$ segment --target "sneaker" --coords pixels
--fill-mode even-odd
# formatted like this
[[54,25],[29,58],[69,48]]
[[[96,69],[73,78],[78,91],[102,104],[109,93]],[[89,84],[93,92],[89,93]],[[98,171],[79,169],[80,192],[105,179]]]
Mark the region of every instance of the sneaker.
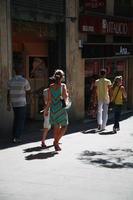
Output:
[[117,129],[113,127],[113,133],[117,133]]
[[15,143],[17,142],[17,139],[15,138],[13,138],[12,142]]
[[102,129],[102,125],[98,125],[98,130],[101,130]]
[[17,137],[17,142],[20,143],[22,142],[22,139],[18,138]]

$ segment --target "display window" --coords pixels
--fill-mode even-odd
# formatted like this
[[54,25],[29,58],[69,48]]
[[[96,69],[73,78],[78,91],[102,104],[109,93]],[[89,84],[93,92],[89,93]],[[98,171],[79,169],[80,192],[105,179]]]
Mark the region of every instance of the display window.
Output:
[[96,104],[94,104],[95,98],[95,91],[94,84],[96,79],[99,78],[100,71],[103,67],[104,68],[107,70],[107,75],[106,77],[111,80],[112,84],[113,83],[115,76],[122,76],[123,78],[123,84],[127,89],[127,80],[126,82],[127,74],[127,59],[104,59],[100,59],[98,60],[86,60],[85,63],[85,112],[87,116],[92,116],[90,117],[96,118],[97,112]]
[[108,77],[111,81],[112,83],[116,75],[117,76],[122,76],[123,78],[123,85],[126,86],[126,77],[127,73],[126,75],[127,67],[127,60],[125,59],[117,60],[113,59],[109,59],[104,61],[104,66],[107,70],[107,79]]
[[93,61],[87,60],[86,59],[85,66],[85,77],[90,77],[95,74],[98,74],[98,68],[99,64],[97,60],[91,60]]
[[97,109],[93,107],[93,100],[95,93],[95,81],[98,77],[99,71],[100,61],[98,60],[86,60],[85,63],[85,112],[87,116],[89,115],[93,117],[94,118],[96,118],[96,113]]

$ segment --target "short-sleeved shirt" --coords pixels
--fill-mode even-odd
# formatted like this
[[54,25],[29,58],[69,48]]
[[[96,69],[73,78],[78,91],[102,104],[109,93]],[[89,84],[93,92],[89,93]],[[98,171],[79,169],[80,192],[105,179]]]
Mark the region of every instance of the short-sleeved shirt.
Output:
[[122,105],[123,103],[123,99],[122,90],[117,86],[116,86],[113,91],[112,100],[114,100],[115,104],[118,105]]
[[48,101],[48,88],[47,88],[43,90],[43,97],[44,95],[47,99]]
[[101,78],[95,81],[97,82],[95,83],[97,88],[98,100],[105,100],[109,101],[109,86],[111,86],[111,81],[109,79],[103,78]]
[[8,83],[8,88],[10,96],[11,103],[13,107],[22,107],[26,105],[26,91],[29,91],[31,88],[28,80],[20,75],[16,75],[16,76],[9,80]]

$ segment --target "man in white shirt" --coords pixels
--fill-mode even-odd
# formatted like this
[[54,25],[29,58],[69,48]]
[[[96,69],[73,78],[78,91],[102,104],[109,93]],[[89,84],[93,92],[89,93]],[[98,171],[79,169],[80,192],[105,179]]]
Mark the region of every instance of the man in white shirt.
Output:
[[21,75],[22,73],[22,68],[18,67],[15,68],[16,75],[8,81],[8,86],[7,103],[7,107],[8,111],[11,111],[11,107],[13,108],[14,114],[14,118],[13,135],[13,142],[19,142],[21,141],[21,137],[23,133],[24,128],[24,124],[26,115],[26,94],[31,88],[28,80]]

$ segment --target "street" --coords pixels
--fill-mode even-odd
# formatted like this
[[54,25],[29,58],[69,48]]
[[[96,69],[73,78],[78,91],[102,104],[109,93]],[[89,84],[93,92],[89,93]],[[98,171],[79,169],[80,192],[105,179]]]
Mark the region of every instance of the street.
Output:
[[[21,145],[14,146],[10,146],[6,148],[1,148],[0,153],[0,200],[79,200],[132,200],[133,198],[133,122],[133,116],[131,115],[121,121],[121,130],[116,134],[112,134],[112,124],[110,123],[104,132],[95,132],[96,124],[89,125],[86,121],[81,124],[75,124],[72,129],[70,128],[69,133],[64,136],[61,141],[62,152],[55,152],[53,145],[53,138],[46,139],[46,144],[50,147],[47,149],[41,149],[39,140],[29,142],[30,140]],[[28,137],[32,137],[31,132]]]

